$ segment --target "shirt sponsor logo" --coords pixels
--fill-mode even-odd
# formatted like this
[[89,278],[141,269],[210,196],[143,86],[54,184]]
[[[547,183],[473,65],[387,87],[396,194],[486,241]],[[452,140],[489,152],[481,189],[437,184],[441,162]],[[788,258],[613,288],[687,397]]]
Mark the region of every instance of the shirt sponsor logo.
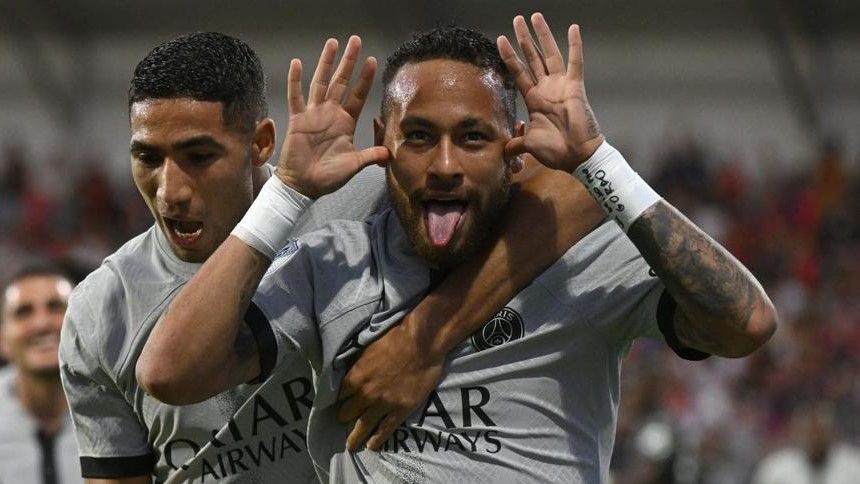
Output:
[[[399,427],[388,441],[383,444],[382,451],[391,453],[436,452],[498,453],[502,447],[497,425],[484,408],[492,399],[488,388],[481,386],[461,387],[457,399],[447,395],[447,404],[436,391],[432,391],[416,423]],[[425,423],[437,428],[424,427]],[[439,425],[445,429],[438,429]]]
[[282,461],[306,451],[305,419],[312,405],[313,393],[312,383],[308,378],[299,377],[280,384],[283,398],[272,399],[278,392],[267,398],[260,394],[253,395],[248,411],[239,419],[236,415],[228,421],[225,429],[212,429],[211,438],[208,442],[196,442],[186,438],[176,438],[167,442],[163,448],[163,460],[173,471],[184,471],[200,482],[213,482],[233,475],[251,471],[255,468]]
[[522,317],[516,311],[509,307],[506,307],[501,310],[489,321],[471,337],[471,342],[476,351],[480,351],[499,346],[512,341],[522,338],[524,333],[524,326]]

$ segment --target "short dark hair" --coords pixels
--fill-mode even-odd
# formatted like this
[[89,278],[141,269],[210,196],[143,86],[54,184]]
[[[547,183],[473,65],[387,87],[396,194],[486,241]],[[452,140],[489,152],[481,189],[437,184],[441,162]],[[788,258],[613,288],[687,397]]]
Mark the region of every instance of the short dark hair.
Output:
[[265,97],[265,79],[260,60],[251,47],[241,40],[216,32],[198,32],[184,35],[155,47],[136,67],[130,85],[128,98],[129,110],[134,103],[150,99],[190,98],[199,101],[223,102],[223,116],[225,124],[250,132],[258,121],[268,115]]
[[514,81],[498,52],[496,45],[483,34],[473,29],[449,25],[414,34],[412,38],[398,47],[388,58],[382,79],[383,85],[382,118],[386,118],[390,108],[389,86],[400,69],[407,64],[437,59],[446,59],[464,62],[495,73],[498,75],[503,84],[501,96],[510,128],[513,129],[516,119],[516,93]]

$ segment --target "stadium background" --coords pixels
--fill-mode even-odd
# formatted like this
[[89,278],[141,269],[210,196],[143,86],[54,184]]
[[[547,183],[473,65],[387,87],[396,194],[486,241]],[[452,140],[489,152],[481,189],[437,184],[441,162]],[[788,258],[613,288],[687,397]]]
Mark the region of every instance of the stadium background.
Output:
[[[577,22],[583,27],[588,95],[606,134],[653,186],[740,258],[766,286],[783,319],[775,337],[751,358],[691,364],[674,359],[658,341],[638,341],[625,363],[617,444],[613,464],[617,482],[745,483],[759,460],[773,449],[799,441],[793,417],[823,405],[836,416],[840,440],[860,445],[860,259],[854,255],[860,250],[860,179],[857,172],[860,159],[860,3],[831,0],[695,1],[644,0],[400,2],[345,0],[184,1],[0,0],[0,280],[33,256],[46,256],[71,262],[84,273],[152,221],[131,181],[128,158],[127,84],[135,64],[156,44],[191,30],[217,30],[243,37],[259,52],[268,75],[270,110],[282,134],[286,117],[284,86],[289,58],[299,57],[312,67],[325,38],[359,33],[367,53],[381,58],[413,31],[451,20],[492,34],[510,34],[513,14],[542,10],[562,41],[568,23]],[[358,130],[359,145],[371,143],[370,117],[379,108],[377,85]]]

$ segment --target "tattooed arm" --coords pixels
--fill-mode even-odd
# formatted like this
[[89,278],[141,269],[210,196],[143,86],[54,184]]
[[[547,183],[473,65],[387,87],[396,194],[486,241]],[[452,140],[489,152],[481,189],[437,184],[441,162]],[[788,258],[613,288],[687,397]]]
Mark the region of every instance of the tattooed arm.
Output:
[[774,307],[760,285],[742,264],[671,205],[661,200],[647,210],[630,227],[628,235],[642,255],[659,277],[677,304],[674,319],[674,329],[681,343],[692,348],[720,356],[731,357],[745,356],[763,344],[775,331],[777,317]]
[[[663,282],[677,305],[674,317],[675,334],[683,345],[713,354],[730,357],[745,356],[766,341],[774,331],[777,317],[772,304],[754,277],[732,256],[665,201],[661,200],[643,211],[628,229],[628,235]],[[529,112],[530,124],[524,136],[512,139],[508,146],[512,152],[528,151],[546,166],[572,173],[583,163],[583,153],[592,154],[604,140],[585,94],[582,41],[578,25],[571,25],[568,31],[568,59],[566,64],[543,16],[535,13],[531,18],[537,38],[537,44],[531,37],[525,19],[519,16],[514,19],[514,31],[526,61],[522,62],[505,36],[498,38],[499,51],[523,96]],[[617,185],[611,190],[601,191],[607,183],[599,176],[597,194],[614,217],[625,208],[618,204],[611,208],[608,202],[617,202],[622,191]],[[628,205],[626,214],[632,213]],[[538,43],[543,56],[536,48]]]

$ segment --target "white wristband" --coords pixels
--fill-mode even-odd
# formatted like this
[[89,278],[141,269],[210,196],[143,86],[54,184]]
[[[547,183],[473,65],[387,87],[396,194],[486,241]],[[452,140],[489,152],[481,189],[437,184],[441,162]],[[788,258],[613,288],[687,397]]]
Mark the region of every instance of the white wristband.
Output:
[[574,174],[586,187],[608,216],[612,217],[621,228],[626,232],[635,220],[648,208],[662,199],[629,165],[621,154],[605,140],[591,157],[574,170]]
[[264,184],[259,194],[242,219],[230,233],[272,260],[275,254],[284,247],[289,240],[294,225],[308,207],[314,201],[284,184],[277,176],[273,175]]

